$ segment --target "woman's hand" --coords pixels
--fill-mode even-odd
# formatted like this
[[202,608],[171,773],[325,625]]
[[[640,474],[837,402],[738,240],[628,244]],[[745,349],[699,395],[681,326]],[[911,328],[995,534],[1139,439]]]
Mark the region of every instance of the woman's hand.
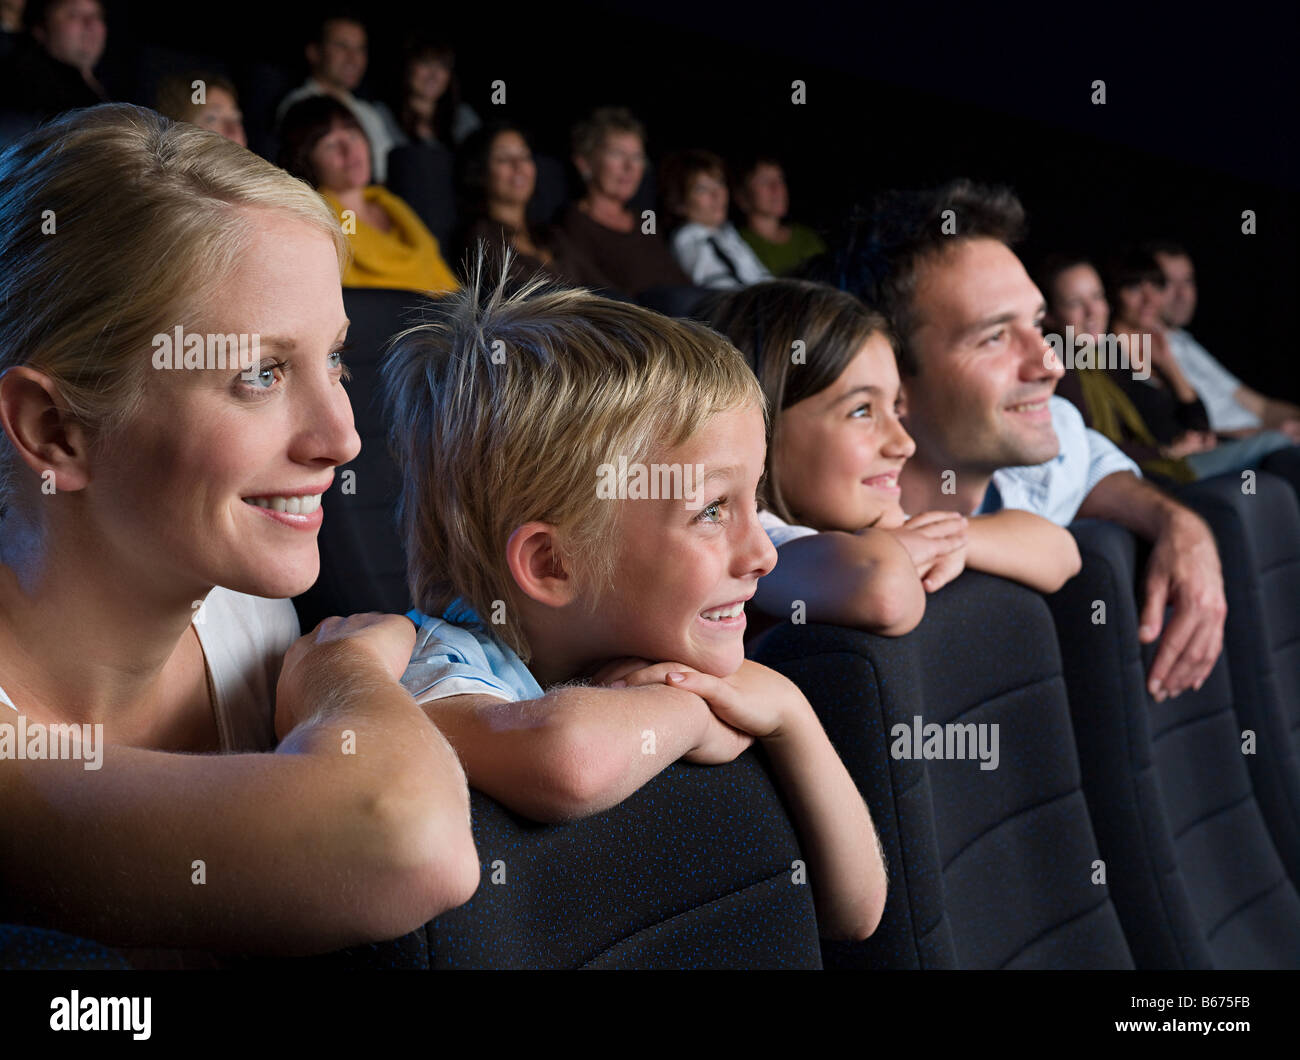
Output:
[[416,629],[412,622],[403,616],[377,613],[364,613],[345,617],[330,617],[318,624],[312,632],[301,637],[286,651],[277,686],[276,701],[276,734],[281,739],[301,722],[329,704],[334,690],[359,679],[399,681],[409,663],[416,639]]

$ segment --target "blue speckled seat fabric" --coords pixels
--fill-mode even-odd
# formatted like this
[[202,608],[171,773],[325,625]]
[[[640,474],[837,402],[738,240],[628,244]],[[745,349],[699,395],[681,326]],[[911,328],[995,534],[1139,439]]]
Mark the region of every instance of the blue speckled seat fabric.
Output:
[[[880,831],[890,869],[890,891],[881,927],[864,943],[824,943],[827,967],[928,968],[1129,968],[1133,964],[1106,886],[1091,882],[1097,848],[1081,786],[1054,629],[1042,597],[1015,584],[969,571],[930,598],[926,618],[905,638],[885,638],[832,626],[777,626],[756,644],[753,656],[793,678],[806,693],[866,799]],[[895,725],[911,726],[918,715],[927,723],[999,725],[999,768],[981,771],[978,761],[896,759],[890,752]]]
[[[1145,692],[1145,677],[1155,646],[1138,646],[1135,586],[1145,563],[1130,535],[1116,527],[1080,522],[1073,527],[1085,569],[1050,601],[1059,633],[1085,787],[1115,900],[1136,960],[1141,967],[1182,968],[1293,967],[1300,956],[1300,907],[1256,802],[1243,755],[1227,652],[1201,688],[1157,705]],[[1105,603],[1105,623],[1095,623],[1096,600]],[[1231,585],[1229,623],[1246,618],[1231,613]]]
[[481,886],[470,901],[427,925],[431,960],[439,968],[816,968],[821,963],[810,887],[793,881],[793,863],[801,858],[797,837],[759,751],[751,750],[729,765],[712,767],[675,763],[617,807],[572,824],[542,826],[523,820],[476,791],[473,795],[474,832],[482,869]]
[[130,965],[124,956],[116,951],[99,943],[50,930],[24,926],[0,925],[0,970],[36,970],[129,969]]

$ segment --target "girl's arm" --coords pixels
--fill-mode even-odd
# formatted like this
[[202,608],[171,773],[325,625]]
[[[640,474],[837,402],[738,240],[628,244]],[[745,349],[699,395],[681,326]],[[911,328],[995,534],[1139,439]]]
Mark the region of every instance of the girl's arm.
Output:
[[398,682],[415,634],[404,617],[331,619],[289,649],[277,696],[277,725],[291,730],[274,753],[186,755],[111,745],[103,749],[100,769],[86,770],[82,761],[33,759],[0,761],[0,891],[6,898],[5,918],[40,924],[114,945],[298,955],[397,937],[468,899],[477,887],[479,867],[469,822],[468,795],[463,773],[450,747]]
[[798,602],[803,602],[806,621],[856,627],[877,634],[896,636],[912,631],[924,615],[926,595],[910,555],[887,530],[867,529],[855,534],[834,531],[812,534],[786,542],[778,550],[778,561],[772,571],[758,581],[753,603],[766,614],[788,621]]
[[967,567],[1017,581],[1043,593],[1054,593],[1081,569],[1081,561],[1076,542],[1068,530],[1032,513],[1013,509],[1007,509],[993,514],[971,517],[967,529]]

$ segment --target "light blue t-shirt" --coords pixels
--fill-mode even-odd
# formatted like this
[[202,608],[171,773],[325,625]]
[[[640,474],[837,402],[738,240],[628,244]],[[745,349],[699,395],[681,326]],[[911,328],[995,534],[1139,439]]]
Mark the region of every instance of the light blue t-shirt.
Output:
[[495,636],[471,608],[456,600],[446,609],[441,618],[430,617],[415,609],[405,615],[418,627],[416,643],[401,682],[419,703],[465,694],[488,695],[511,702],[540,698],[544,693],[533,675],[515,653]]
[[1104,436],[1086,427],[1078,410],[1066,399],[1053,395],[1049,402],[1053,426],[1060,445],[1058,456],[1042,464],[1003,468],[995,472],[980,506],[973,514],[989,514],[1005,508],[1027,510],[1061,526],[1066,526],[1073,521],[1085,498],[1102,479],[1116,472],[1130,471],[1137,476],[1141,474],[1136,464]]

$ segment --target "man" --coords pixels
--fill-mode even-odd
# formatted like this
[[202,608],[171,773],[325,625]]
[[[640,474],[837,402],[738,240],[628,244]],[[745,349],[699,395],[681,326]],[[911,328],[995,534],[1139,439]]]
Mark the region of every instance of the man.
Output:
[[1278,430],[1300,444],[1300,407],[1284,401],[1268,398],[1243,384],[1225,368],[1185,330],[1195,313],[1198,295],[1193,264],[1187,251],[1173,241],[1157,240],[1147,244],[1145,249],[1154,256],[1166,278],[1166,296],[1162,317],[1170,329],[1167,336],[1171,351],[1206,407],[1212,428],[1217,432],[1244,437],[1265,430]]
[[[1044,299],[1009,246],[1023,229],[1024,210],[1012,193],[956,181],[934,192],[889,194],[860,225],[850,246],[828,265],[837,282],[891,317],[899,340],[899,360],[906,390],[907,424],[918,449],[901,476],[904,510],[915,512],[940,508],[975,513],[1009,507],[1030,510],[1064,526],[1077,517],[1109,518],[1154,543],[1144,582],[1138,639],[1148,644],[1163,636],[1148,676],[1148,689],[1159,702],[1202,684],[1221,651],[1226,605],[1217,549],[1209,529],[1199,517],[1141,479],[1134,464],[1102,436],[1086,428],[1076,408],[1052,394],[1063,370],[1041,333]],[[1174,608],[1166,627],[1165,606]]]
[[321,21],[317,34],[304,48],[311,74],[304,84],[287,95],[277,109],[277,124],[294,103],[314,95],[329,94],[340,100],[354,113],[370,143],[372,178],[377,184],[386,180],[388,152],[395,146],[404,143],[405,139],[387,107],[358,99],[353,93],[364,77],[368,59],[366,29],[359,21],[345,15],[329,15]]
[[106,42],[106,26],[100,0],[34,0],[26,7],[25,20],[29,36],[17,45],[4,73],[0,94],[0,108],[43,120],[68,110],[102,103],[109,97],[94,72],[102,56]]

